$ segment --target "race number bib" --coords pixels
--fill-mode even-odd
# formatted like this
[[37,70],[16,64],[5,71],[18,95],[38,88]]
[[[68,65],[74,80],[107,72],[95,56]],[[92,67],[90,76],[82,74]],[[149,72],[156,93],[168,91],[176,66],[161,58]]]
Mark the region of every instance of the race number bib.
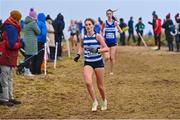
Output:
[[85,50],[87,55],[97,55],[99,53],[95,53],[91,52],[90,48],[88,47],[86,47]]
[[115,38],[114,33],[107,33],[106,36],[106,38],[111,39]]

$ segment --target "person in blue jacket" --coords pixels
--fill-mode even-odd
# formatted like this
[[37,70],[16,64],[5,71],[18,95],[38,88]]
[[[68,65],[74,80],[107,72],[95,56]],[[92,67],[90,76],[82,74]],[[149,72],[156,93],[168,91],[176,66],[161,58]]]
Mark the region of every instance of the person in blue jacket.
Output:
[[38,16],[38,25],[40,29],[41,32],[38,36],[38,53],[36,57],[36,62],[34,67],[35,67],[33,75],[34,74],[41,74],[41,66],[43,62],[44,58],[44,45],[46,42],[47,31],[46,22],[46,17],[44,13],[39,13]]
[[129,26],[128,33],[129,33],[128,40],[128,44],[131,37],[132,35],[133,43],[137,42],[136,41],[134,34],[134,27],[133,23],[134,25],[133,17],[131,16],[129,21],[128,22],[128,28]]

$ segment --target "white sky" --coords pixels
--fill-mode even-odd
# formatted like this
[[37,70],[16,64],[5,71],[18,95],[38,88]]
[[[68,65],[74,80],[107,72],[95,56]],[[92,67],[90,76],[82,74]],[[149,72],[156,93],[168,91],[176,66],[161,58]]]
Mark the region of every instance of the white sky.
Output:
[[152,17],[152,11],[154,11],[155,10],[158,15],[163,19],[164,19],[166,14],[170,12],[172,17],[172,19],[174,19],[174,15],[179,12],[180,14],[180,0],[0,0],[0,17],[4,20],[9,16],[9,12],[14,9],[17,9],[21,11],[23,15],[23,19],[28,15],[29,11],[29,9],[33,7],[37,12],[43,12],[47,15],[48,14],[50,14],[53,19],[57,16],[58,13],[62,13],[64,16],[66,24],[66,28],[64,32],[65,32],[67,36],[67,27],[69,24],[70,19],[84,20],[85,18],[90,17],[96,19],[99,17],[106,19],[105,11],[110,8],[116,10],[114,9],[118,9],[118,10],[115,14],[118,18],[123,17],[126,23],[128,21],[130,16],[134,17],[135,24],[136,23],[138,18],[142,17],[144,22],[146,26],[146,32],[150,30],[151,30],[151,26],[146,23],[149,21],[151,21]]

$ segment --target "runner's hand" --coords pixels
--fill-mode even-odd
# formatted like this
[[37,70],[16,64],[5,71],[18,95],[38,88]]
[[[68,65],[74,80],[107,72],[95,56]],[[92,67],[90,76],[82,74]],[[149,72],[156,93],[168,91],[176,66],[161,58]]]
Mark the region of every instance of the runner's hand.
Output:
[[80,58],[80,54],[78,54],[74,57],[74,61],[77,62],[78,62],[79,58]]

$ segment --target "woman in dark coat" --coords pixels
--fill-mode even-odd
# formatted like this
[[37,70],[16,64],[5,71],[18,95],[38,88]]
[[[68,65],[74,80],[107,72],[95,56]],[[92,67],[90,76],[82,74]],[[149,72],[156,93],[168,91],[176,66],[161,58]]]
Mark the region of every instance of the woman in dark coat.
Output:
[[62,48],[61,44],[63,37],[64,36],[63,31],[65,27],[65,24],[63,15],[60,13],[59,13],[53,23],[53,25],[55,32],[55,42],[59,43],[58,44],[58,51],[57,55],[58,57],[62,57]]

